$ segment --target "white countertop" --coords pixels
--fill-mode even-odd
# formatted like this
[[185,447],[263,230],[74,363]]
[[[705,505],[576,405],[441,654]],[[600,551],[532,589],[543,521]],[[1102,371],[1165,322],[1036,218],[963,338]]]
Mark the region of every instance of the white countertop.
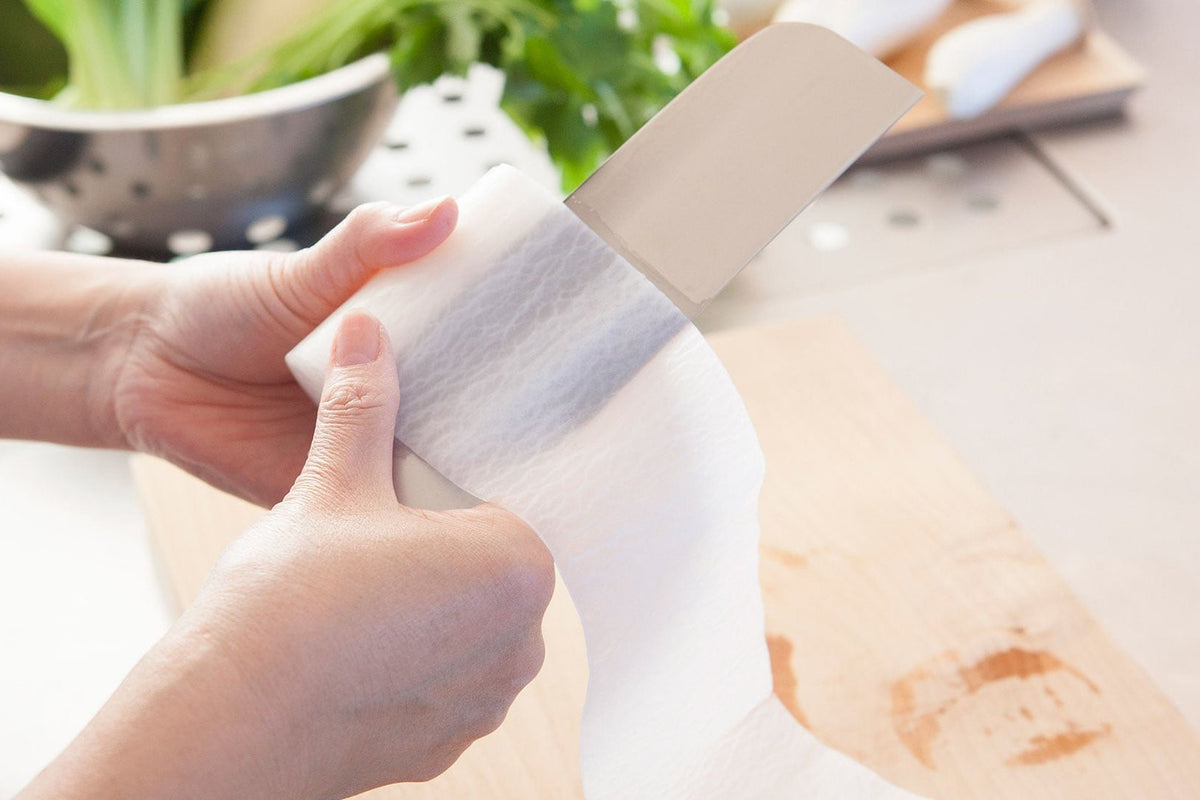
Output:
[[[830,313],[844,318],[1054,564],[1118,642],[1141,663],[1196,727],[1200,727],[1200,627],[1191,615],[1200,605],[1200,249],[1200,224],[1192,219],[1194,187],[1200,176],[1200,110],[1194,100],[1191,29],[1200,23],[1200,8],[1187,0],[1132,4],[1101,0],[1099,13],[1106,28],[1152,70],[1147,89],[1132,102],[1130,118],[1035,137],[1050,158],[1068,170],[1113,216],[1111,229],[1082,230],[1076,225],[1058,235],[922,260],[920,248],[859,277],[764,298],[738,288],[771,282],[769,271],[809,257],[792,239],[781,240],[701,322],[707,328]],[[169,623],[173,612],[158,580],[124,454],[0,441],[0,710],[0,797],[12,794],[68,741]]]

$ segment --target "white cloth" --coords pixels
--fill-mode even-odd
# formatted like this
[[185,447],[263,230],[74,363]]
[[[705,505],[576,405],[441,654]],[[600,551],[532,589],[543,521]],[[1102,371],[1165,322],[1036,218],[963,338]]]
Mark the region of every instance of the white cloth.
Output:
[[[344,306],[368,309],[385,323],[395,350],[403,392],[395,434],[418,455],[468,492],[519,513],[548,544],[580,615],[587,644],[590,678],[580,735],[585,792],[591,800],[777,798],[911,798],[808,735],[773,697],[757,565],[757,508],[763,463],[753,428],[731,380],[701,335],[659,291],[545,190],[509,167],[490,171],[461,201],[459,226],[446,243],[417,263],[379,275]],[[288,363],[307,392],[318,397],[340,311],[289,354]]]

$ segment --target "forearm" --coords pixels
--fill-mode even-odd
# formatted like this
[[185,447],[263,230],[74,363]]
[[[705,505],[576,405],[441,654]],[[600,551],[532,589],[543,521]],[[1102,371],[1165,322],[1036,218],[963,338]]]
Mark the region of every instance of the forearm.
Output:
[[153,268],[144,263],[57,253],[14,254],[0,258],[0,438],[37,439],[84,446],[125,447],[125,441],[113,415],[112,390],[126,351],[143,318],[151,291]]
[[[302,782],[313,755],[307,748],[303,729],[273,715],[270,706],[261,701],[261,688],[248,681],[264,677],[241,669],[219,641],[199,630],[186,617],[139,663],[83,732],[18,796],[18,800],[130,800],[142,798],[164,798],[218,800],[266,800],[274,798],[327,798],[332,796]],[[278,762],[280,753],[297,760],[290,770]]]

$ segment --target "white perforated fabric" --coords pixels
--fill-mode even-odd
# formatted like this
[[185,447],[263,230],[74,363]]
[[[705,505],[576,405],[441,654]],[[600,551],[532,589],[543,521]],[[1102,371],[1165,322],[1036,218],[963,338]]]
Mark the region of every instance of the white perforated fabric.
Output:
[[[491,170],[460,202],[460,225],[446,243],[420,262],[378,275],[343,308],[363,307],[385,322],[395,350],[403,393],[395,432],[416,454],[468,492],[511,509],[537,530],[552,552],[581,618],[588,649],[589,683],[580,736],[584,789],[591,800],[697,798],[911,798],[849,759],[819,744],[774,700],[757,571],[757,506],[763,466],[755,434],[740,398],[725,371],[700,334],[663,295],[544,189],[509,167]],[[309,394],[318,398],[340,310],[288,355],[288,363]]]

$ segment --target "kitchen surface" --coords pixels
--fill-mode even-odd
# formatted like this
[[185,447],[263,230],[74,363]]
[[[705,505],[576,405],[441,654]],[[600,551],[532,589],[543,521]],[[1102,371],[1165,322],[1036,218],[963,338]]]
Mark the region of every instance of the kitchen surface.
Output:
[[[1191,31],[1200,21],[1200,9],[1181,0],[1129,3],[1101,0],[1097,8],[1103,28],[1149,70],[1144,87],[1130,99],[1127,116],[995,139],[929,154],[857,166],[775,241],[698,320],[705,333],[832,315],[840,319],[1017,523],[1118,645],[1142,667],[1194,728],[1200,728],[1200,630],[1191,614],[1200,604],[1200,418],[1200,334],[1196,321],[1198,229],[1189,216],[1200,165],[1200,110],[1196,109]],[[77,732],[137,659],[166,629],[177,610],[156,563],[126,454],[75,450],[33,443],[0,442],[0,604],[0,640],[6,654],[0,672],[0,795],[15,792]],[[48,241],[55,235],[48,220],[13,201],[0,219],[0,236]],[[405,184],[404,191],[430,191],[438,176],[414,184],[403,166],[381,168],[369,180]],[[411,152],[414,135],[399,118],[388,136]],[[526,170],[547,177],[548,165],[530,154]],[[438,101],[427,93],[405,102],[420,110]],[[361,181],[354,189],[366,197],[379,189]],[[514,138],[494,146],[512,153]]]

